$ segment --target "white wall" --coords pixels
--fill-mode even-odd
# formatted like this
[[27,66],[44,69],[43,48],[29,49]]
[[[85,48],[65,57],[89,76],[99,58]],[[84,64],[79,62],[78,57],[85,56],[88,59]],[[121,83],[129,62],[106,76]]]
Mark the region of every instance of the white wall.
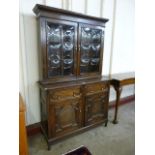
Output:
[[[134,39],[133,35],[134,19],[134,0],[117,0],[20,0],[20,54],[19,52],[20,60],[20,72],[19,76],[20,80],[20,91],[26,103],[27,109],[27,125],[32,124],[40,121],[40,115],[39,92],[37,82],[39,79],[38,54],[37,31],[37,27],[36,18],[32,10],[36,3],[70,10],[83,13],[94,16],[101,17],[109,18],[109,22],[106,24],[105,41],[104,55],[103,64],[103,74],[125,72],[134,71],[134,60],[133,62],[134,54]],[[134,94],[132,85],[124,88],[122,95],[122,97]],[[116,97],[112,88],[111,91],[110,100],[112,100]]]
[[112,73],[117,73],[129,71],[134,71],[134,0],[117,0],[116,8],[115,25],[114,32],[115,30],[114,39],[113,54],[112,69]]

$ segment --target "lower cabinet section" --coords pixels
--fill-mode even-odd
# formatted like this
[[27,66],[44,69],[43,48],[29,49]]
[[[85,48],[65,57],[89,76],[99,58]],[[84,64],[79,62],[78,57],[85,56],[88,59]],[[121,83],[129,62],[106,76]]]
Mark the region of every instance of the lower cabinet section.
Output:
[[41,109],[42,129],[44,130],[44,134],[46,134],[46,137],[49,145],[53,143],[56,140],[58,140],[66,136],[75,132],[82,131],[83,129],[87,129],[87,127],[92,127],[104,122],[107,123],[108,119],[108,113],[109,91],[109,82],[105,82],[101,81],[103,82],[98,82],[86,84],[70,85],[65,87],[62,85],[55,87],[54,85],[49,88],[51,89],[46,89],[43,87],[41,87]]

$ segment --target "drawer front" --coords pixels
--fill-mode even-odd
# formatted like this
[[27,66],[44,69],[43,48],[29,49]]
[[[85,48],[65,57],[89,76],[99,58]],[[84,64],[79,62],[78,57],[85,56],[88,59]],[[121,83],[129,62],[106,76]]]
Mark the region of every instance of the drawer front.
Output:
[[80,88],[81,87],[71,87],[69,88],[56,89],[56,90],[50,92],[50,99],[55,100],[67,99],[72,98],[81,97]]
[[85,86],[85,92],[88,93],[93,93],[106,92],[108,91],[108,83],[92,83],[94,84],[89,84]]

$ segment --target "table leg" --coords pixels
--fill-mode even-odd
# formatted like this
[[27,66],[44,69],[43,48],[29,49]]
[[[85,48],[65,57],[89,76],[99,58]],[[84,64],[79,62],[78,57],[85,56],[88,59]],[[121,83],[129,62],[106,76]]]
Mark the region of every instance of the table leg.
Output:
[[121,94],[122,88],[123,87],[114,87],[114,88],[116,92],[116,98],[115,111],[114,117],[113,124],[117,124],[118,122],[117,117],[119,104]]

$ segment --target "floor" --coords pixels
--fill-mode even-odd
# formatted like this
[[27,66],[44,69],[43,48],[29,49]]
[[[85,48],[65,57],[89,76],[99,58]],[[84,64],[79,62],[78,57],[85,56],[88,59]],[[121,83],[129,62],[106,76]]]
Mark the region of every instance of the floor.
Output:
[[53,145],[52,146],[50,151],[47,150],[47,146],[43,136],[40,134],[33,136],[29,137],[28,141],[29,143],[29,147],[30,155],[60,155],[63,153],[67,152],[80,146],[83,145],[87,147],[93,155],[134,155],[135,153],[135,104],[134,102],[130,102],[129,104],[124,105],[120,107],[119,112],[118,119],[119,117],[119,124],[115,125],[111,123],[111,122],[113,118],[114,109],[109,110],[109,122],[107,127],[104,127],[104,125],[95,128],[81,134],[80,134],[59,142]]

